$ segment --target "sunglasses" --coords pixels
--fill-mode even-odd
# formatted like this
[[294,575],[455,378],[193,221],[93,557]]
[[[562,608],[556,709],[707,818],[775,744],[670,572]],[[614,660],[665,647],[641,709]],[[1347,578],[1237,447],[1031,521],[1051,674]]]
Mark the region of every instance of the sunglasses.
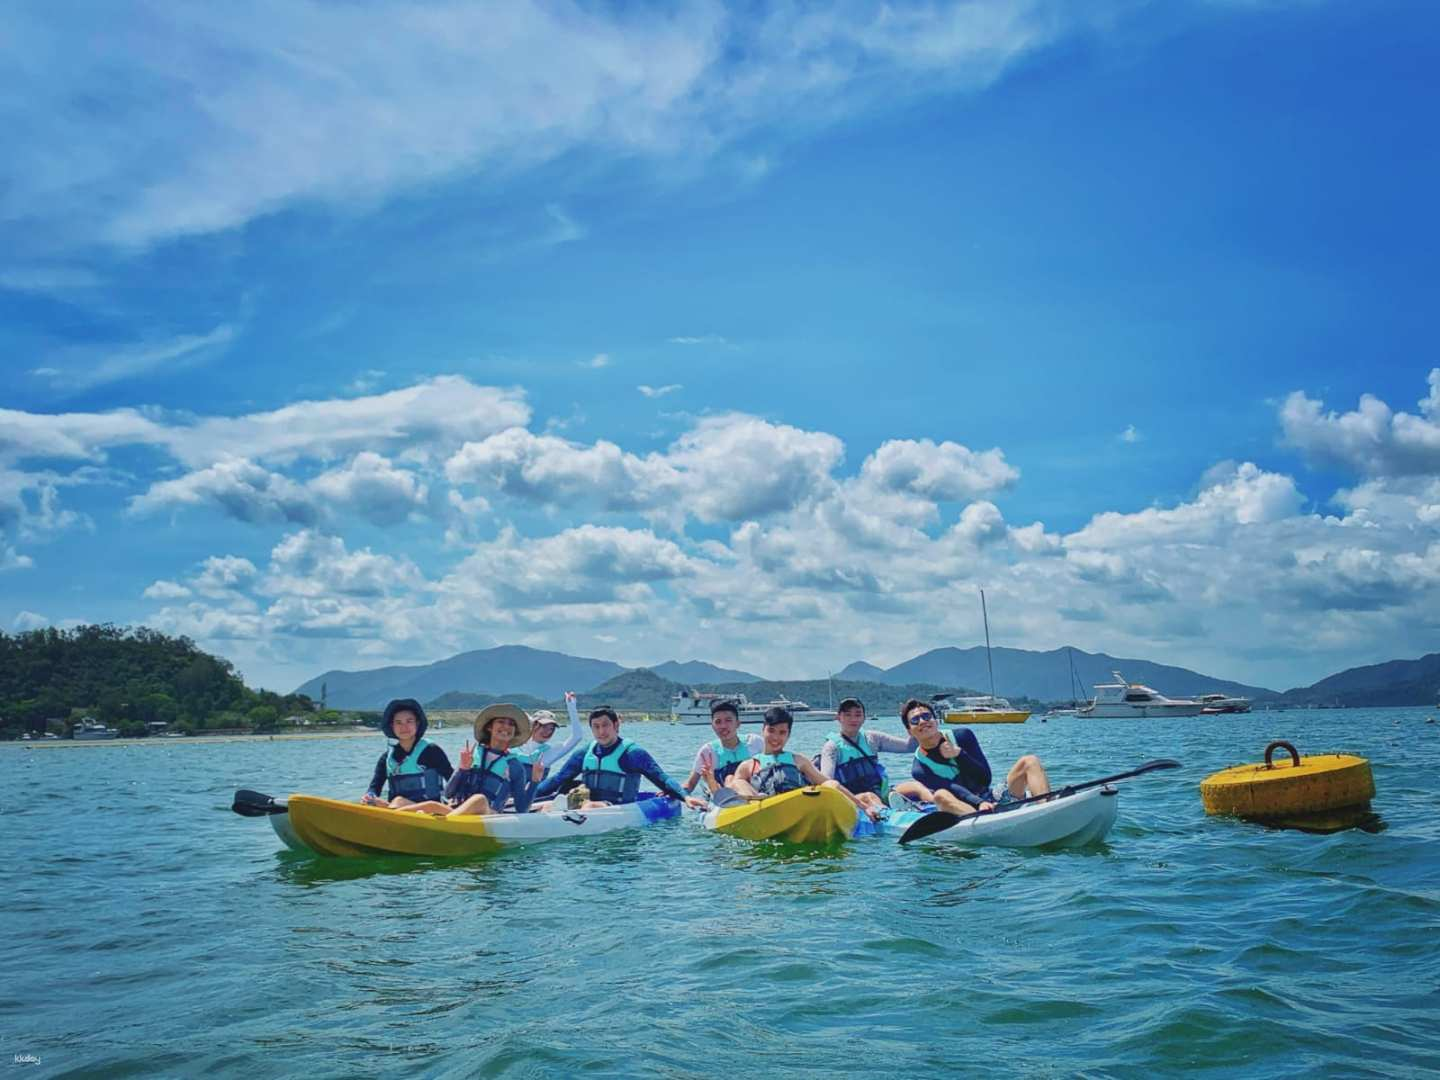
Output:
[[908,720],[908,725],[913,726],[920,724],[931,723],[935,722],[936,718],[934,714],[929,712],[913,713]]

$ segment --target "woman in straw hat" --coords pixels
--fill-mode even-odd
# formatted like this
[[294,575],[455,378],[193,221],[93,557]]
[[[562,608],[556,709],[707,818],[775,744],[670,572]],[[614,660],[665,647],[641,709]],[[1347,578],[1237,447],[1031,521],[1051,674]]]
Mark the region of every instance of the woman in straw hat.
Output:
[[474,726],[477,747],[467,741],[460,755],[460,767],[446,786],[444,803],[434,802],[404,808],[450,816],[471,814],[478,815],[499,813],[511,806],[516,813],[529,812],[534,788],[545,768],[539,758],[531,765],[509,748],[524,741],[530,733],[531,720],[524,710],[513,704],[497,703],[486,707],[475,717]]

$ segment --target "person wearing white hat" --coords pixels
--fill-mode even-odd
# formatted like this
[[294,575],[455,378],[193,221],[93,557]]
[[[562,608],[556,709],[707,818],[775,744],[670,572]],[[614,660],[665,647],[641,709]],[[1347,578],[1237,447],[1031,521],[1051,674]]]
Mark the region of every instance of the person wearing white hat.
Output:
[[586,733],[578,715],[575,692],[566,691],[564,697],[570,723],[567,739],[562,743],[552,740],[558,729],[558,721],[551,710],[538,710],[531,715],[532,726],[530,740],[515,752],[532,763],[539,757],[543,765],[542,780],[553,765],[561,760],[580,744]]
[[486,707],[475,717],[474,730],[478,746],[472,747],[468,739],[460,755],[460,767],[445,788],[445,802],[421,803],[404,809],[450,816],[500,813],[509,807],[519,814],[528,812],[543,767],[538,760],[531,765],[510,749],[513,744],[524,741],[531,729],[531,720],[524,710],[513,704],[497,703]]

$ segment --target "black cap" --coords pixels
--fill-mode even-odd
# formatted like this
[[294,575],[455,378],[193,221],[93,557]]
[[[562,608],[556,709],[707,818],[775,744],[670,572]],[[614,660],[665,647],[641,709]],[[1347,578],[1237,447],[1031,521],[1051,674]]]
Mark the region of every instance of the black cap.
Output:
[[862,712],[866,711],[864,703],[857,698],[852,697],[848,697],[839,702],[836,708],[837,713],[853,708],[859,708]]

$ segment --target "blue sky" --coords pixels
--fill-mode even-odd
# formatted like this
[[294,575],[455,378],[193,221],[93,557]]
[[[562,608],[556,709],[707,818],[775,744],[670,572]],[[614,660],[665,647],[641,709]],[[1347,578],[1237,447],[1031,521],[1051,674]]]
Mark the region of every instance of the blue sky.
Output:
[[288,689],[322,669],[424,660],[514,641],[637,664],[698,657],[778,676],[816,675],[859,658],[890,665],[929,647],[979,641],[977,587],[987,588],[997,642],[1140,655],[1270,686],[1303,685],[1342,667],[1436,650],[1440,567],[1440,378],[1433,334],[1440,155],[1434,140],[1440,17],[1424,4],[1040,2],[947,5],[279,4],[180,14],[166,4],[54,5],[8,14],[0,49],[0,118],[10,133],[0,181],[0,628],[110,620],[183,632],[236,661],[252,682]]

